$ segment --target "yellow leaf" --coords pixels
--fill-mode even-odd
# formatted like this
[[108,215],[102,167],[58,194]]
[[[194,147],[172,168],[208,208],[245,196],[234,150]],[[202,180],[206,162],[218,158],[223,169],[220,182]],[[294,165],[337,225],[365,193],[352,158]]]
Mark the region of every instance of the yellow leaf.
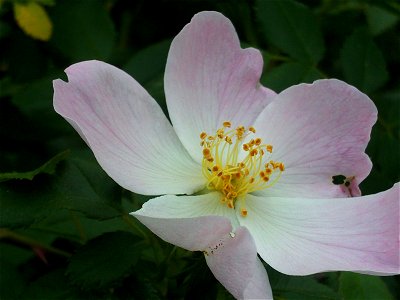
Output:
[[26,4],[14,3],[14,15],[17,22],[20,28],[27,34],[32,37],[43,41],[47,41],[50,39],[52,32],[52,25],[51,21],[46,12],[41,6],[34,2],[30,2]]

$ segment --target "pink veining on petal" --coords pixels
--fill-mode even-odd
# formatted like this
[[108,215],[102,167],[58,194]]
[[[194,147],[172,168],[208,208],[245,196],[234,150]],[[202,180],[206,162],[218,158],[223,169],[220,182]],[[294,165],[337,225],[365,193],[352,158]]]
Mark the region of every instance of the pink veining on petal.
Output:
[[273,159],[285,163],[285,169],[280,180],[271,188],[258,194],[268,196],[327,198],[351,196],[349,190],[332,183],[332,176],[343,175],[352,179],[352,196],[360,196],[358,184],[364,180],[372,168],[372,164],[369,158],[364,152],[370,137],[371,129],[377,118],[377,109],[369,98],[355,88],[339,80],[332,79],[316,81],[312,84],[302,84],[291,87],[279,94],[274,101],[260,115],[255,124],[259,134],[266,143],[272,144],[274,148]]
[[195,15],[191,21],[173,40],[168,57],[165,75],[165,91],[170,118],[179,137],[186,148],[193,157],[201,162],[201,153],[198,146],[198,136],[202,131],[213,132],[225,121],[231,121],[235,126],[243,125],[247,126],[251,125],[263,108],[269,103],[275,95],[273,91],[261,86],[259,82],[263,66],[262,56],[258,50],[252,48],[241,49],[238,37],[230,20],[217,12],[202,12]]
[[207,262],[211,270],[216,277],[235,297],[248,299],[253,298],[268,299],[272,298],[272,294],[265,269],[257,256],[257,251],[252,237],[246,228],[240,227],[234,229],[232,225],[237,222],[234,210],[221,205],[218,192],[195,196],[181,196],[167,195],[148,200],[141,209],[131,214],[162,239],[173,244],[191,251],[203,251],[206,255]]
[[280,272],[293,275],[304,275],[327,271],[351,271],[367,273],[392,275],[400,273],[399,252],[400,189],[398,182],[393,188],[380,193],[361,197],[325,199],[300,198],[258,197],[249,195],[246,203],[248,211],[248,217],[239,219],[240,224],[247,227],[253,235],[259,253],[265,261]]
[[173,244],[192,251],[201,251],[218,238],[232,231],[232,223],[237,222],[233,211],[220,205],[218,193],[209,193],[209,194],[193,196],[183,196],[167,195],[151,199],[145,203],[141,209],[131,214],[162,239]]
[[272,292],[268,280],[267,274],[265,269],[257,256],[257,250],[255,246],[254,241],[249,232],[245,227],[240,227],[233,233],[228,234],[215,241],[206,249],[205,254],[206,261],[210,269],[214,275],[236,299],[272,299]]
[[151,96],[131,77],[123,71],[105,63],[97,61],[88,61],[75,64],[66,69],[69,81],[54,80],[54,104],[55,110],[74,126],[93,151],[100,165],[116,182],[125,188],[138,193],[155,195],[169,193],[193,193],[205,184],[199,170],[200,166],[194,162],[182,145],[161,109]]

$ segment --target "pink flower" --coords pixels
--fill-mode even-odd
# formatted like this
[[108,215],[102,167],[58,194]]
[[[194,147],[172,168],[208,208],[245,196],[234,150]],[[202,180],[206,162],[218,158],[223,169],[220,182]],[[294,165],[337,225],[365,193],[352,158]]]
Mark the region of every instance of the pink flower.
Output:
[[[132,214],[162,239],[191,251],[203,251],[208,265],[215,276],[236,298],[273,298],[265,269],[257,254],[272,267],[286,274],[303,275],[326,271],[341,270],[383,275],[399,273],[399,184],[382,193],[360,197],[358,185],[370,172],[372,165],[364,151],[368,142],[372,125],[376,122],[377,111],[372,101],[354,87],[335,79],[293,86],[278,94],[260,85],[259,80],[263,64],[260,52],[252,48],[241,49],[237,35],[229,20],[217,12],[204,12],[196,14],[172,42],[165,72],[165,93],[172,126],[156,102],[135,80],[121,70],[100,61],[81,62],[66,69],[69,81],[54,80],[54,108],[76,129],[92,150],[103,169],[121,186],[137,193],[162,196],[150,200]],[[332,184],[332,176],[343,175],[340,184]]]

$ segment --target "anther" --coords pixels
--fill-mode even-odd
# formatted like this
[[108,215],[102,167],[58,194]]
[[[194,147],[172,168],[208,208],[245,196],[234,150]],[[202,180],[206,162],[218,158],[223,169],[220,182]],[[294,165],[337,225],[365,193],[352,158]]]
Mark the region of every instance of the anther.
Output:
[[203,151],[203,156],[206,158],[210,156],[211,152],[209,148],[204,148]]
[[225,121],[224,123],[223,121],[223,126],[227,128],[230,128],[231,126],[231,122],[227,121]]
[[218,165],[214,165],[216,166],[213,166],[212,171],[215,172],[219,171],[219,169],[220,169]]
[[[257,132],[254,127],[245,128],[244,126],[239,126],[232,130],[225,132],[226,128],[231,128],[231,122],[225,121],[219,129],[213,135],[209,135],[205,132],[200,132],[200,144],[202,147],[203,161],[202,165],[203,173],[207,180],[207,189],[214,190],[221,192],[221,203],[230,208],[234,208],[239,205],[241,215],[245,217],[248,213],[243,204],[247,193],[248,193],[272,186],[281,174],[274,178],[275,171],[280,173],[286,169],[283,163],[271,160],[263,163],[263,157],[267,152],[272,153],[272,145],[264,144],[261,138],[256,137],[245,143],[242,141],[251,133]],[[245,150],[243,160],[238,159],[242,157],[239,152]],[[270,180],[272,183],[267,184]],[[237,204],[238,201],[243,203]]]
[[220,139],[224,138],[224,130],[222,129],[218,129],[217,131],[217,135]]

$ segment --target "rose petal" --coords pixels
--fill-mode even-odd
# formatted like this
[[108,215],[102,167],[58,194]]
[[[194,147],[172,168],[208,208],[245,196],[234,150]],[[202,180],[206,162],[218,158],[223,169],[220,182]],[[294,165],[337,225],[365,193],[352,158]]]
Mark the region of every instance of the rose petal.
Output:
[[230,209],[220,203],[220,194],[216,192],[197,196],[181,196],[167,195],[152,199],[145,203],[141,209],[135,212],[130,213],[157,235],[164,240],[180,247],[193,251],[199,251],[203,250],[211,243],[220,237],[232,231],[232,225],[236,227],[238,223],[233,209]]
[[240,48],[239,40],[234,28],[229,19],[216,12],[202,12],[195,15],[191,21],[176,37],[172,42],[167,62],[165,76],[165,90],[170,118],[179,137],[190,154],[200,162],[202,158],[199,148],[199,134],[204,131],[210,134],[214,134],[224,121],[231,121],[233,126],[246,125],[251,125],[262,109],[271,101],[275,93],[259,85],[259,80],[263,66],[262,56],[258,50],[252,48],[244,49]]
[[229,292],[237,299],[272,299],[272,292],[270,287],[266,270],[257,256],[257,252],[254,241],[249,232],[246,228],[240,226],[234,234],[228,234],[206,249],[205,254],[206,261],[210,269],[214,275]]
[[304,275],[327,271],[351,271],[389,275],[399,273],[399,209],[400,205],[399,184],[396,184],[393,188],[378,194],[352,198],[338,198],[330,199],[259,197],[248,195],[246,206],[248,213],[247,217],[238,217],[240,224],[247,227],[255,240],[258,252],[265,261],[280,272],[293,275]]
[[141,194],[192,193],[204,185],[204,179],[201,173],[201,166],[194,162],[183,147],[170,124],[159,106],[143,88],[132,78],[124,72],[108,64],[97,61],[87,61],[72,65],[66,69],[69,81],[68,83],[58,80],[54,80],[54,104],[55,110],[73,125],[89,145],[103,169],[119,184],[125,188]]
[[253,272],[253,276],[250,281],[244,292],[244,299],[273,299],[273,295],[266,270],[263,264],[260,259],[257,259],[257,263],[256,268]]
[[[375,105],[367,96],[351,86],[338,80],[318,80],[312,84],[302,84],[291,87],[279,94],[274,101],[260,115],[255,123],[257,133],[265,143],[274,145],[272,159],[283,162],[286,168],[278,182],[271,188],[257,194],[268,196],[332,198],[332,197],[359,196],[358,184],[369,174],[372,165],[368,157],[364,152],[370,137],[371,128],[377,118],[377,111]],[[336,175],[343,175],[351,179],[352,183],[350,189],[343,186],[332,184],[332,177]]]

